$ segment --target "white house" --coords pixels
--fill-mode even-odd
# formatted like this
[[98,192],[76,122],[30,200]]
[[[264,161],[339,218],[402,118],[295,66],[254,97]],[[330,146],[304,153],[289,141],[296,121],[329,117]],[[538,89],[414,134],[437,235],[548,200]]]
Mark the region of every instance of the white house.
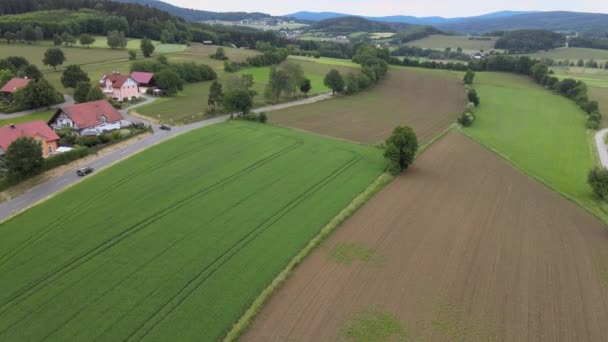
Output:
[[70,128],[79,135],[98,135],[105,132],[120,129],[123,117],[110,103],[105,100],[100,100],[65,106],[57,110],[53,117],[49,120],[48,124],[55,130],[66,128]]

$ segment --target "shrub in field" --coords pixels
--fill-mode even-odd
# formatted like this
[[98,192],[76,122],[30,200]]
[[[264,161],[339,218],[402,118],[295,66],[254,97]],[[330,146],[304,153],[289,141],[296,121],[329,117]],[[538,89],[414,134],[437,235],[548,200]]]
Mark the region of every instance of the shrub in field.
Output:
[[594,193],[600,198],[604,200],[608,199],[608,170],[600,167],[595,167],[589,171],[588,176],[588,183],[592,188]]
[[474,104],[476,108],[477,107],[478,107],[480,103],[480,99],[475,89],[469,89],[467,96],[469,102]]
[[385,158],[387,159],[389,164],[388,168],[391,173],[395,174],[399,174],[409,167],[413,163],[418,147],[418,140],[414,130],[410,127],[397,126],[393,131],[390,137],[386,141],[386,147],[384,153]]
[[473,83],[475,77],[475,73],[473,71],[469,70],[468,69],[463,79],[465,84],[469,85]]
[[472,112],[468,111],[464,111],[460,116],[457,121],[458,121],[458,123],[465,127],[470,127],[473,123],[475,118]]
[[267,114],[264,112],[262,112],[258,114],[258,122],[262,123],[266,123],[267,121]]

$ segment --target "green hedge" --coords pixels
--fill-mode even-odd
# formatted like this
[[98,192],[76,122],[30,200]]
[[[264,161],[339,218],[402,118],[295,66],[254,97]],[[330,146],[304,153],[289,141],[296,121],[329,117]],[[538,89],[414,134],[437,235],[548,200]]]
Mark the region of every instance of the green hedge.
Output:
[[87,147],[79,146],[70,151],[54,155],[45,159],[42,172],[47,171],[63,165],[65,165],[73,161],[84,157],[90,154],[90,151]]

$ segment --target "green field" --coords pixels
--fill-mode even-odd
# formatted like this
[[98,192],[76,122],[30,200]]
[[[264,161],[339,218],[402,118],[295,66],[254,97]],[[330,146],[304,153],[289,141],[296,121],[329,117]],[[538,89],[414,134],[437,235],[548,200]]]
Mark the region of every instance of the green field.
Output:
[[[183,90],[173,97],[162,98],[150,104],[136,108],[137,113],[154,119],[160,122],[172,124],[178,124],[187,123],[204,119],[205,112],[208,108],[207,101],[211,82],[200,82],[202,83],[189,84],[185,85]],[[318,59],[289,59],[301,65],[306,77],[310,79],[312,84],[312,89],[309,95],[321,94],[332,91],[323,84],[325,74],[332,69],[332,63],[315,63]],[[258,93],[254,98],[254,105],[258,107],[270,104],[264,97],[264,91],[269,79],[270,67],[259,67],[257,68],[249,68],[241,70],[234,74],[219,72],[219,80],[223,83],[229,77],[238,76],[246,74],[250,74],[254,76],[255,82],[253,89]],[[351,69],[340,65],[334,66],[342,71],[347,71]],[[287,101],[291,99],[286,98],[282,101]]]
[[586,182],[587,172],[593,165],[593,146],[589,140],[585,126],[585,115],[572,100],[554,94],[535,84],[526,77],[509,74],[484,72],[478,74],[474,84],[481,98],[481,104],[476,114],[476,120],[472,127],[464,129],[465,133],[507,158],[517,167],[547,184],[603,218],[608,219],[608,212],[593,198],[591,190]]
[[227,122],[191,132],[151,148],[89,178],[39,205],[0,225],[0,341],[48,340],[53,341],[181,340],[218,341],[261,291],[312,237],[382,173],[385,164],[380,152],[375,148],[257,123]]
[[496,42],[497,38],[491,36],[491,40],[481,40],[471,39],[467,36],[431,35],[422,39],[409,42],[405,45],[428,49],[443,50],[448,47],[455,51],[458,47],[462,48],[464,52],[471,52],[483,50],[488,51],[493,50]]
[[17,124],[39,120],[47,122],[52,116],[56,111],[54,110],[50,110],[48,111],[44,111],[33,113],[29,115],[8,119],[4,119],[2,115],[0,115],[0,127],[10,124]]
[[604,69],[589,68],[577,67],[551,67],[552,70],[554,70],[556,76],[561,79],[566,78],[572,78],[583,81],[589,86],[591,87],[608,88],[608,70]]
[[600,61],[608,61],[608,50],[593,49],[587,48],[580,48],[572,47],[568,48],[564,47],[546,51],[542,51],[535,53],[526,55],[535,58],[550,58],[556,60],[569,60],[575,62],[579,59],[587,60],[594,59]]

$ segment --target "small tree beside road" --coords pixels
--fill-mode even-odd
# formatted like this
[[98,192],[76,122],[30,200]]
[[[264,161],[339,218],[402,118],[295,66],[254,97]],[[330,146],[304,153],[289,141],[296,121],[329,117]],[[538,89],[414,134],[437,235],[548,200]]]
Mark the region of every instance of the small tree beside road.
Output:
[[6,152],[5,161],[9,178],[14,181],[18,181],[38,173],[42,170],[43,164],[43,156],[42,149],[39,142],[30,137],[20,137],[10,144]]

